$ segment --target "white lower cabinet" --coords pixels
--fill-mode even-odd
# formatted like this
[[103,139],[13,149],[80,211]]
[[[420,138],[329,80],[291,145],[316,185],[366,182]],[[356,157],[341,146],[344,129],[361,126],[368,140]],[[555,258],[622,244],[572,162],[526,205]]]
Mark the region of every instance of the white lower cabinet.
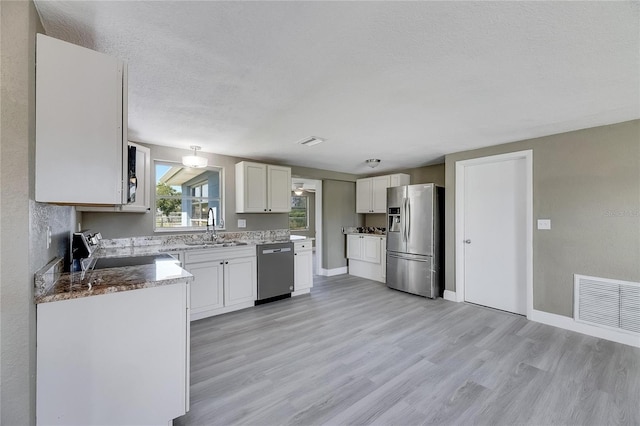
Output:
[[349,269],[349,274],[386,283],[386,236],[380,235],[358,234],[349,234],[347,237],[347,253]]
[[257,264],[255,247],[223,248],[188,251],[184,255],[184,268],[194,276],[194,281],[191,285],[191,321],[253,306],[257,296]]
[[188,411],[189,385],[189,284],[184,282],[162,286],[46,303],[37,304],[37,367],[36,424],[41,425],[100,425],[167,424]]
[[313,285],[313,259],[312,242],[310,241],[294,243],[294,291],[291,296],[295,296],[301,294],[309,293]]

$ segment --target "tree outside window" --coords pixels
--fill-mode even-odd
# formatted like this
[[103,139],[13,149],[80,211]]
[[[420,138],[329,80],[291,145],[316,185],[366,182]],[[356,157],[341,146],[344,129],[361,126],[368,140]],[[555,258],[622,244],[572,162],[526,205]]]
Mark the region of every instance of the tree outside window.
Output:
[[289,214],[289,224],[290,230],[308,230],[308,196],[291,196],[291,210]]

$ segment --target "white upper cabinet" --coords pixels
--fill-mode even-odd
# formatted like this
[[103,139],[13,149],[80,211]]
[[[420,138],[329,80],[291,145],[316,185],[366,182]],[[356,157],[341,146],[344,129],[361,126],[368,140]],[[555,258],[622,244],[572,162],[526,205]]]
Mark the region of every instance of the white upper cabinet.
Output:
[[291,169],[288,167],[268,165],[244,161],[236,164],[236,213],[265,213],[289,212],[291,207]]
[[134,212],[145,213],[150,211],[151,197],[150,189],[151,181],[151,156],[149,148],[130,142],[128,145],[136,148],[136,172],[137,184],[135,201],[127,204],[110,206],[101,206],[81,205],[77,206],[77,211],[110,212]]
[[36,172],[35,193],[36,201],[75,204],[126,204],[125,186],[127,134],[127,84],[126,65],[119,59],[43,35],[38,33],[36,60]]
[[370,178],[360,179],[356,180],[356,201],[357,213],[384,213],[386,209],[386,188],[390,186],[390,180],[389,176],[379,176]]
[[267,210],[270,212],[289,212],[291,209],[291,169],[288,167],[267,165],[267,170]]
[[410,184],[410,175],[406,174],[402,174],[398,173],[399,174],[393,174],[389,176],[390,178],[390,187],[394,187],[408,185]]
[[409,184],[409,175],[405,174],[395,174],[361,179],[356,180],[356,213],[386,213],[386,189],[389,187],[407,185]]
[[130,142],[128,145],[136,148],[136,161],[135,166],[137,185],[135,195],[135,201],[121,206],[121,211],[126,212],[146,212],[150,211],[151,197],[151,156],[149,148]]

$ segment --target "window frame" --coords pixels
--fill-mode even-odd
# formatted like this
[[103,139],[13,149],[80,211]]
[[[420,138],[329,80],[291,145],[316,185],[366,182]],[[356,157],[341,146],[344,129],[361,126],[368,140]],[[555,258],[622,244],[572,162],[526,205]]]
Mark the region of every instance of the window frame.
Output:
[[[175,197],[165,196],[158,196],[157,191],[157,180],[158,182],[157,169],[157,165],[188,169],[189,168],[176,161],[170,161],[158,159],[153,159],[153,177],[152,182],[154,186],[151,209],[153,216],[153,231],[158,233],[171,232],[175,233],[186,232],[201,232],[206,230],[206,226],[187,226],[157,227],[158,220],[157,199],[177,199],[184,201],[185,199],[197,202],[207,202],[210,206],[212,202],[219,201],[219,218],[216,222],[215,230],[225,231],[225,171],[224,167],[212,165],[199,169],[203,171],[213,171],[218,173],[219,181],[219,198],[214,198],[181,194]],[[205,179],[193,186],[201,186],[207,183]]]
[[290,231],[309,231],[309,195],[291,195],[291,205],[294,198],[305,198],[305,205],[304,209],[305,213],[305,228],[291,228],[291,221],[292,217],[291,214],[294,210],[293,204],[288,215],[289,227]]

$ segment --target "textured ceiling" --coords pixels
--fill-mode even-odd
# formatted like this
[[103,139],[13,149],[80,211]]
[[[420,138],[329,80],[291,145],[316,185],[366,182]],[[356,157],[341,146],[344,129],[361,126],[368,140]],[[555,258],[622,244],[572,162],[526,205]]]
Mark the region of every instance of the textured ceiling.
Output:
[[[369,157],[383,160],[375,172],[419,166],[440,161],[447,153],[640,118],[640,2],[329,2],[50,1],[35,1],[47,34],[124,59],[129,65],[129,134],[131,140],[188,149],[190,145],[201,145],[204,151],[289,164],[360,174],[371,171],[363,162]],[[326,142],[309,148],[294,143],[311,135],[326,138]]]

